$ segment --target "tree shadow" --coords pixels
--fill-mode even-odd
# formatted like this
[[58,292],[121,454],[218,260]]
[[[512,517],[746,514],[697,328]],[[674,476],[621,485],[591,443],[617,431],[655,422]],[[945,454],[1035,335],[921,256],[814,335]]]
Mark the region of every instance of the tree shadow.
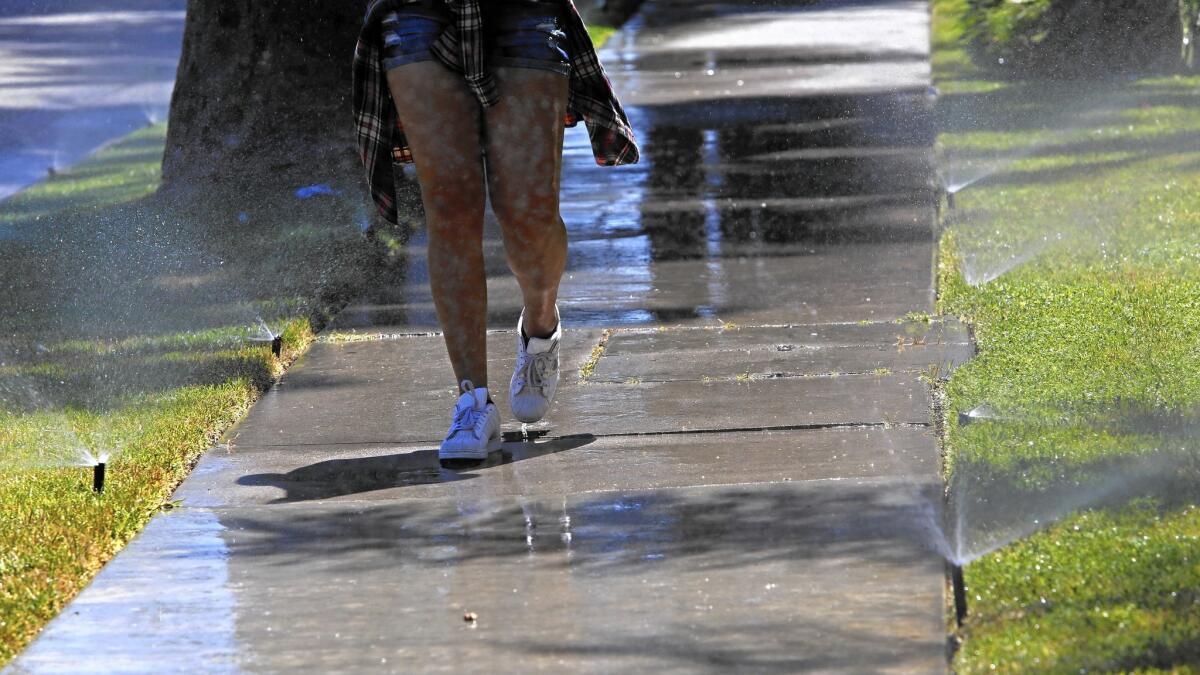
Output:
[[799,609],[785,620],[771,620],[765,616],[757,620],[728,622],[718,626],[702,625],[665,618],[658,623],[654,635],[625,636],[621,639],[593,637],[551,641],[528,638],[492,643],[495,649],[519,656],[551,656],[577,663],[593,660],[621,663],[620,659],[637,659],[636,664],[649,658],[669,669],[681,669],[691,672],[744,672],[767,673],[833,672],[874,672],[878,669],[898,669],[919,672],[938,658],[940,645],[923,638],[917,632],[886,631],[840,626],[836,621],[805,617]]
[[[214,510],[224,529],[230,572],[242,581],[241,602],[280,615],[307,609],[314,595],[281,593],[288,585],[311,580],[310,572],[377,590],[332,602],[395,602],[400,638],[419,650],[429,640],[442,640],[444,612],[481,607],[479,641],[497,659],[546,658],[559,664],[598,664],[603,668],[777,672],[829,669],[864,671],[895,663],[918,670],[937,664],[943,652],[939,625],[924,623],[936,612],[942,561],[927,540],[942,497],[939,480],[913,484],[824,482],[558,494],[492,499],[483,496],[289,505],[285,508]],[[534,620],[527,633],[510,637],[498,621]],[[514,587],[535,584],[537,593],[514,596]],[[718,611],[702,612],[701,604],[716,604]],[[577,614],[569,627],[556,621]],[[410,621],[430,621],[418,629]]]
[[[1138,500],[1151,499],[1164,513],[1190,506],[1200,497],[1200,450],[1195,441],[1196,419],[1134,411],[1130,414],[1116,414],[1074,428],[1082,434],[1110,439],[1110,443],[1125,444],[1125,450],[1079,459],[1069,452],[1009,458],[970,455],[956,458],[948,488],[947,526],[956,554],[969,560],[1042,530],[1077,512],[1092,509],[1120,509]],[[1042,433],[1063,432],[1063,426],[998,420],[972,423],[980,426],[971,432],[991,438],[1042,438]]]
[[651,106],[645,110],[645,155],[650,166],[640,202],[638,222],[648,237],[651,261],[731,257],[788,255],[787,244],[843,244],[930,239],[932,231],[934,168],[928,148],[932,145],[932,114],[924,94],[903,93],[696,101]]
[[[67,6],[74,3],[38,3],[37,10],[21,13],[15,8],[6,9],[0,16],[0,39],[6,46],[6,58],[22,65],[22,77],[0,86],[0,91],[29,88],[29,81],[39,88],[52,87],[92,86],[117,83],[129,85],[129,71],[170,79],[182,36],[184,3],[174,0],[152,0],[134,6],[108,2],[102,7]],[[144,56],[131,59],[125,50],[136,43]],[[106,22],[105,12],[119,14],[123,20]],[[78,15],[79,21],[62,21],[63,15]]]
[[[0,309],[7,318],[5,335],[0,337],[0,388],[11,395],[14,410],[60,410],[69,406],[98,411],[120,410],[132,397],[151,396],[189,386],[219,384],[243,377],[263,389],[273,378],[273,363],[265,348],[257,349],[245,339],[255,333],[259,317],[279,327],[279,321],[306,318],[317,329],[362,287],[393,283],[404,267],[379,246],[362,238],[357,185],[333,185],[332,194],[301,200],[292,189],[247,184],[235,191],[210,190],[186,203],[160,192],[125,203],[94,208],[79,206],[92,198],[65,199],[50,216],[41,212],[53,208],[53,196],[15,199],[13,238],[0,245]],[[143,164],[154,143],[137,141],[118,146],[121,158],[85,168],[103,179],[126,163]]]
[[[498,562],[531,554],[571,551],[573,566],[580,569],[629,571],[660,560],[686,565],[688,569],[727,570],[774,562],[786,563],[855,557],[872,563],[901,566],[939,563],[941,485],[932,480],[923,483],[857,484],[813,483],[594,493],[552,498],[398,500],[364,504],[323,504],[301,509],[257,511],[235,510],[221,515],[224,526],[240,535],[230,550],[234,557],[259,558],[268,565],[293,566],[318,557],[330,565],[363,570],[409,565],[420,568],[478,561]],[[395,483],[401,472],[420,480],[428,469],[389,458],[366,483],[368,487]],[[330,465],[314,469],[337,485]],[[345,487],[317,488],[331,492],[362,489],[351,482]],[[253,479],[280,484],[280,476]],[[410,461],[428,462],[426,455]],[[289,484],[289,492],[303,489]]]
[[1097,78],[1065,81],[1019,80],[1004,82],[1000,88],[983,92],[939,94],[936,121],[938,133],[983,132],[1050,132],[1063,129],[1086,113],[1089,128],[1121,123],[1120,115],[1127,110],[1139,108],[1195,107],[1198,97],[1177,87],[1139,84],[1134,88],[1127,79],[1101,79]]

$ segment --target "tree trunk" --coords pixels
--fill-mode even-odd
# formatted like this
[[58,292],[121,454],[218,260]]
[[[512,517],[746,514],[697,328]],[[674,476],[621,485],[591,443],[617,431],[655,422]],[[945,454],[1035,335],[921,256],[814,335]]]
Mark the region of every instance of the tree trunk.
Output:
[[189,0],[182,53],[171,108],[162,177],[167,191],[214,184],[242,190],[294,187],[326,183],[343,189],[364,184],[355,144],[351,104],[351,63],[357,35],[367,1],[287,0],[283,2],[252,0]]

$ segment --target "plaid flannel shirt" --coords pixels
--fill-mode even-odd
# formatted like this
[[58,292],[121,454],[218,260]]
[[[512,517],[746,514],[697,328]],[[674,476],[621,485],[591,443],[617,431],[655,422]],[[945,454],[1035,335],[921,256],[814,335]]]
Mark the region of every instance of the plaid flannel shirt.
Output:
[[[354,113],[360,156],[366,170],[372,196],[382,217],[393,224],[398,222],[395,188],[396,165],[412,162],[412,156],[390,94],[383,62],[380,28],[383,16],[398,6],[398,0],[371,0],[355,51],[353,67]],[[615,95],[580,16],[571,0],[565,0],[567,8],[567,35],[571,69],[566,126],[573,127],[582,119],[587,127],[596,161],[601,167],[637,163],[640,153],[626,115]],[[489,0],[445,0],[457,19],[439,38],[431,50],[435,58],[464,77],[468,86],[483,107],[497,104],[499,97],[495,82],[485,62],[480,2]]]

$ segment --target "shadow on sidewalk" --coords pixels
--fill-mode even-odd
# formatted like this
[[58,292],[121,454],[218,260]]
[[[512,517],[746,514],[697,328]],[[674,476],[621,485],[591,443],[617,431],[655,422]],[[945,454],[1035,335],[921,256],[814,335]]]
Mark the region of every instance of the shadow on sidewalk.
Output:
[[286,491],[287,495],[271,503],[284,503],[323,500],[394,488],[461,481],[477,478],[478,472],[509,464],[576,449],[594,442],[596,438],[590,434],[563,436],[542,442],[526,441],[517,434],[507,434],[501,453],[494,453],[484,464],[458,469],[441,467],[436,449],[424,450],[381,456],[323,461],[296,469],[286,474],[270,473],[243,476],[237,480],[238,485],[276,487]]
[[[361,571],[378,567],[443,565],[522,558],[534,551],[543,553],[571,551],[572,567],[634,571],[659,562],[687,560],[687,569],[732,569],[773,562],[788,564],[824,560],[837,566],[851,557],[886,566],[941,565],[936,552],[940,506],[940,485],[910,482],[848,484],[823,482],[586,493],[574,496],[455,499],[328,503],[297,510],[234,511],[220,516],[226,528],[243,533],[229,552],[237,559],[264,558],[274,565],[302,565],[312,559]],[[342,485],[364,491],[373,484],[361,470]],[[288,475],[337,470],[354,464],[320,463]],[[385,482],[390,487],[406,470],[397,468]],[[292,501],[299,501],[298,488],[288,485]],[[434,462],[431,450],[417,458]],[[563,445],[585,442],[580,437]]]
[[920,672],[925,664],[923,660],[930,650],[928,643],[914,636],[874,630],[866,627],[842,628],[829,620],[805,620],[796,615],[783,620],[763,618],[714,627],[681,620],[664,622],[659,635],[596,636],[591,639],[555,640],[528,638],[493,642],[491,646],[518,656],[597,660],[653,658],[666,669],[675,668],[685,672],[753,672],[757,673],[864,672],[870,670],[867,664],[890,663],[899,672]]

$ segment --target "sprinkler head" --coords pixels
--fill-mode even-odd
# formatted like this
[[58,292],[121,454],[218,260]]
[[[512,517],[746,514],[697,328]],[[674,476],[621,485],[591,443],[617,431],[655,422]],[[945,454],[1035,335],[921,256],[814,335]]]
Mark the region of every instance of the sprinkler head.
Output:
[[966,618],[968,611],[966,589],[963,574],[963,566],[951,563],[950,568],[951,581],[954,599],[956,624],[960,629]]
[[950,210],[956,210],[956,193],[951,191],[947,191],[946,195],[947,205]]
[[97,462],[93,468],[93,490],[98,494],[103,493],[106,474],[106,462]]
[[958,421],[960,426],[966,426],[972,423],[976,419],[968,413],[964,412],[958,412]]
[[281,358],[282,354],[283,339],[282,336],[274,336],[271,341],[271,350],[273,355],[277,358]]

